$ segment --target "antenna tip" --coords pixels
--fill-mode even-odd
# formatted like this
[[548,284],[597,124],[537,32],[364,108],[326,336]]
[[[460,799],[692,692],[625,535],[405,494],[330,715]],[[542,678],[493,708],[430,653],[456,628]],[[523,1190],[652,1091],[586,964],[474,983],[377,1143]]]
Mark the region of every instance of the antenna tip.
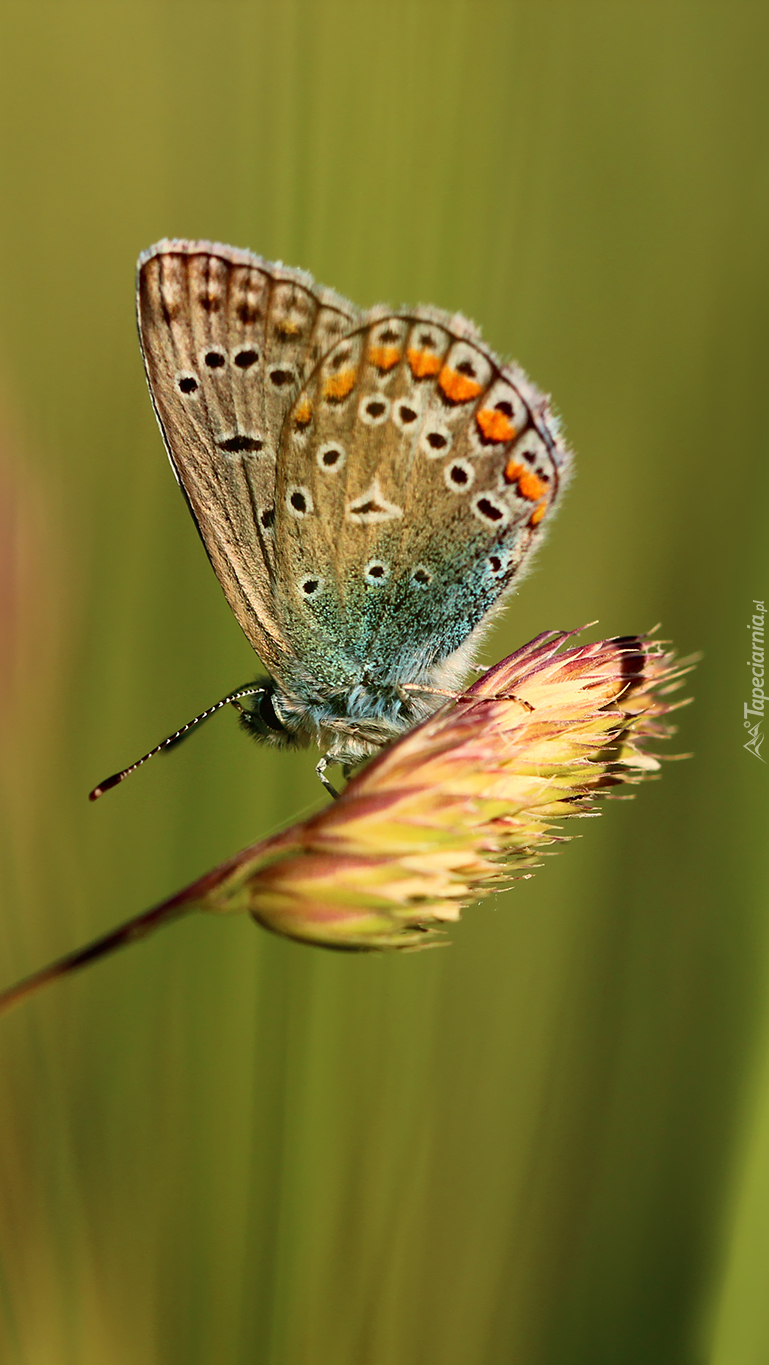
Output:
[[95,801],[107,791],[116,786],[122,779],[125,774],[121,773],[104,780],[89,793],[89,801]]

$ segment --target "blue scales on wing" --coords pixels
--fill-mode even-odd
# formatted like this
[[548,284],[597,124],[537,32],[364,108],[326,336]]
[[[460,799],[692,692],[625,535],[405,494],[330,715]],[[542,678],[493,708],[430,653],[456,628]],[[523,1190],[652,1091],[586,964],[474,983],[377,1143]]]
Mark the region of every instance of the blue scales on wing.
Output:
[[378,309],[330,349],[307,379],[285,420],[279,449],[275,509],[276,605],[297,656],[323,687],[349,689],[359,681],[375,688],[422,682],[450,683],[466,666],[472,646],[539,541],[568,469],[568,454],[546,399],[517,367],[503,366],[483,345],[474,328],[461,318],[423,307],[404,314]]

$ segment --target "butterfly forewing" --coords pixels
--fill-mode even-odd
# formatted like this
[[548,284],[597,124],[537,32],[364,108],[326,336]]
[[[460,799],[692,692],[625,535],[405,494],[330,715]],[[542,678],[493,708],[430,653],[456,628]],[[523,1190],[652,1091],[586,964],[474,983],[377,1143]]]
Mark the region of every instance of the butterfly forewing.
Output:
[[306,273],[269,263],[251,253],[202,242],[168,242],[158,244],[140,257],[137,292],[139,330],[151,394],[169,456],[228,601],[252,645],[278,678],[290,662],[294,650],[275,600],[274,540],[276,461],[284,419],[306,377],[326,350],[360,319],[355,307],[330,291],[318,288]]
[[503,367],[482,344],[470,323],[429,308],[391,316],[378,309],[326,353],[298,395],[285,423],[278,458],[275,523],[277,609],[296,650],[326,684],[340,687],[362,677],[386,684],[426,678],[438,663],[458,649],[504,594],[539,537],[566,473],[568,456],[544,397],[518,368]]

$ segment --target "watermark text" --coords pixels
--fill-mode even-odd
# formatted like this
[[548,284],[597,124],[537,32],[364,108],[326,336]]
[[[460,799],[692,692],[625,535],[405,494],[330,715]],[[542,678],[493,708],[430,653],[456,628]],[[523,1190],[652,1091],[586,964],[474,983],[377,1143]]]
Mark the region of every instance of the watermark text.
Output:
[[762,727],[765,714],[765,704],[767,699],[764,691],[765,675],[765,638],[764,634],[765,606],[763,601],[754,600],[752,619],[747,624],[747,628],[751,635],[749,648],[751,657],[747,661],[751,674],[749,685],[751,689],[751,701],[744,703],[744,726],[748,733],[748,738],[743,747],[761,761],[766,762],[760,752],[764,737]]

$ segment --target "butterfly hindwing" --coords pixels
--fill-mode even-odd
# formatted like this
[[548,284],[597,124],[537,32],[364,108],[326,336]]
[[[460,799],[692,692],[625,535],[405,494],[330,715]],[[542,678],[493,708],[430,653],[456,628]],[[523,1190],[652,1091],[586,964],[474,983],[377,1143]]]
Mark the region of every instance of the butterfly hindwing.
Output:
[[317,364],[286,418],[278,458],[275,524],[278,611],[295,650],[326,685],[344,687],[362,676],[384,685],[424,678],[466,641],[506,592],[538,539],[567,472],[568,456],[545,398],[518,368],[503,366],[483,345],[473,327],[463,319],[424,308],[397,315],[374,309],[363,326],[344,336]]
[[354,306],[330,291],[317,287],[306,273],[269,263],[250,253],[204,242],[164,241],[143,254],[138,267],[137,306],[140,336],[150,390],[169,456],[229,603],[250,642],[273,673],[280,676],[293,652],[275,600],[274,532],[276,465],[282,426],[302,384],[325,351],[360,318]]

